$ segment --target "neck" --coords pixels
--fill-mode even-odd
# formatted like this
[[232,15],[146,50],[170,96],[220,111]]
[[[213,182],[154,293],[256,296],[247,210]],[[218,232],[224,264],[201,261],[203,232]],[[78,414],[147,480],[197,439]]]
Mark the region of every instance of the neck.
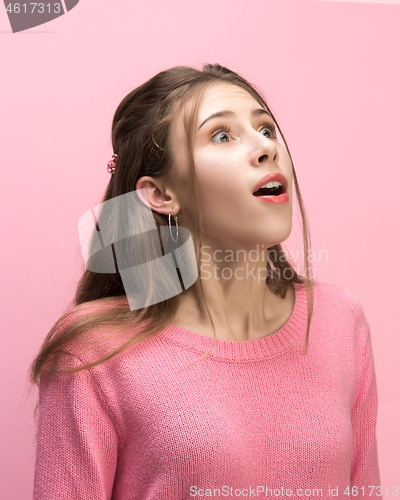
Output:
[[262,337],[275,332],[282,326],[290,316],[294,302],[294,295],[293,288],[283,299],[275,294],[266,284],[266,251],[264,250],[265,261],[262,257],[262,252],[253,250],[249,252],[242,251],[236,252],[219,250],[212,253],[208,251],[202,260],[200,275],[195,284],[182,296],[179,310],[173,322],[189,330],[197,328],[209,332],[213,335],[212,324],[202,297],[200,286],[200,279],[203,287],[206,302],[214,322],[217,338],[236,341],[247,341]]

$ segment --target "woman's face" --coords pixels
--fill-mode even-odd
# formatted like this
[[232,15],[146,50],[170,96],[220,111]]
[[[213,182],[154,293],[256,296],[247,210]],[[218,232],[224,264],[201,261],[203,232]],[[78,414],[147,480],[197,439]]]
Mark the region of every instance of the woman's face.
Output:
[[[285,240],[290,234],[292,226],[292,168],[289,156],[285,148],[278,140],[274,132],[273,121],[268,113],[252,113],[263,108],[243,88],[230,84],[216,84],[207,90],[199,109],[194,148],[194,157],[203,222],[205,242],[213,243],[220,248],[240,248],[262,244],[266,249]],[[188,162],[186,157],[185,138],[182,116],[173,126],[171,133],[173,156],[175,160],[173,169],[174,179],[174,189],[183,214],[189,211],[191,199],[188,187]],[[269,173],[280,173],[286,178],[289,201],[285,203],[270,203],[252,195],[261,179]],[[212,114],[224,111],[232,112],[230,116],[209,118]]]

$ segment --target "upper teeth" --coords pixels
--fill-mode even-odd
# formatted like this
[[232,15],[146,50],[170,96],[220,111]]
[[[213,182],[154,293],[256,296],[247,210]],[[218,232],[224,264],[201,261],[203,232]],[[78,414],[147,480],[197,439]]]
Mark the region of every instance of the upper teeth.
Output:
[[277,181],[272,181],[260,187],[262,188],[259,189],[264,188],[269,188],[282,186],[282,183],[281,183]]

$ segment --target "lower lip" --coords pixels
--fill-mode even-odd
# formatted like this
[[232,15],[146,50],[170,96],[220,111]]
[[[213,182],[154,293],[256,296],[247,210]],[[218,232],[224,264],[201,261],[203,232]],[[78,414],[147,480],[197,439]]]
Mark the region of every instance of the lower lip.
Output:
[[283,193],[283,194],[276,196],[267,195],[263,196],[257,196],[256,198],[260,199],[266,202],[272,203],[279,204],[285,203],[289,201],[289,198],[288,193]]

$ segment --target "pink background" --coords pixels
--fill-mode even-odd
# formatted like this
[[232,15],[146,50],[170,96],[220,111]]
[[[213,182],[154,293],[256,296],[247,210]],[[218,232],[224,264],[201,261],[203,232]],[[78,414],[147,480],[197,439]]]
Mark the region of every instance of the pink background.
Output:
[[[69,304],[83,268],[77,231],[78,218],[100,200],[110,177],[105,168],[112,155],[110,135],[112,117],[118,103],[128,92],[158,72],[179,64],[200,67],[204,62],[219,63],[240,73],[262,89],[286,136],[294,161],[310,221],[313,250],[329,253],[315,264],[318,279],[347,288],[359,298],[371,327],[379,393],[378,439],[382,486],[399,486],[400,406],[399,329],[395,314],[399,305],[399,171],[400,5],[296,0],[211,1],[191,2],[179,0],[143,2],[81,0],[71,12],[49,23],[21,33],[12,34],[5,9],[0,8],[0,53],[2,70],[0,104],[1,159],[1,276],[2,340],[1,355],[1,500],[31,499],[35,456],[33,410],[37,392],[28,393],[28,367],[48,331]],[[295,252],[301,248],[298,217],[295,212],[293,233],[284,245]]]

